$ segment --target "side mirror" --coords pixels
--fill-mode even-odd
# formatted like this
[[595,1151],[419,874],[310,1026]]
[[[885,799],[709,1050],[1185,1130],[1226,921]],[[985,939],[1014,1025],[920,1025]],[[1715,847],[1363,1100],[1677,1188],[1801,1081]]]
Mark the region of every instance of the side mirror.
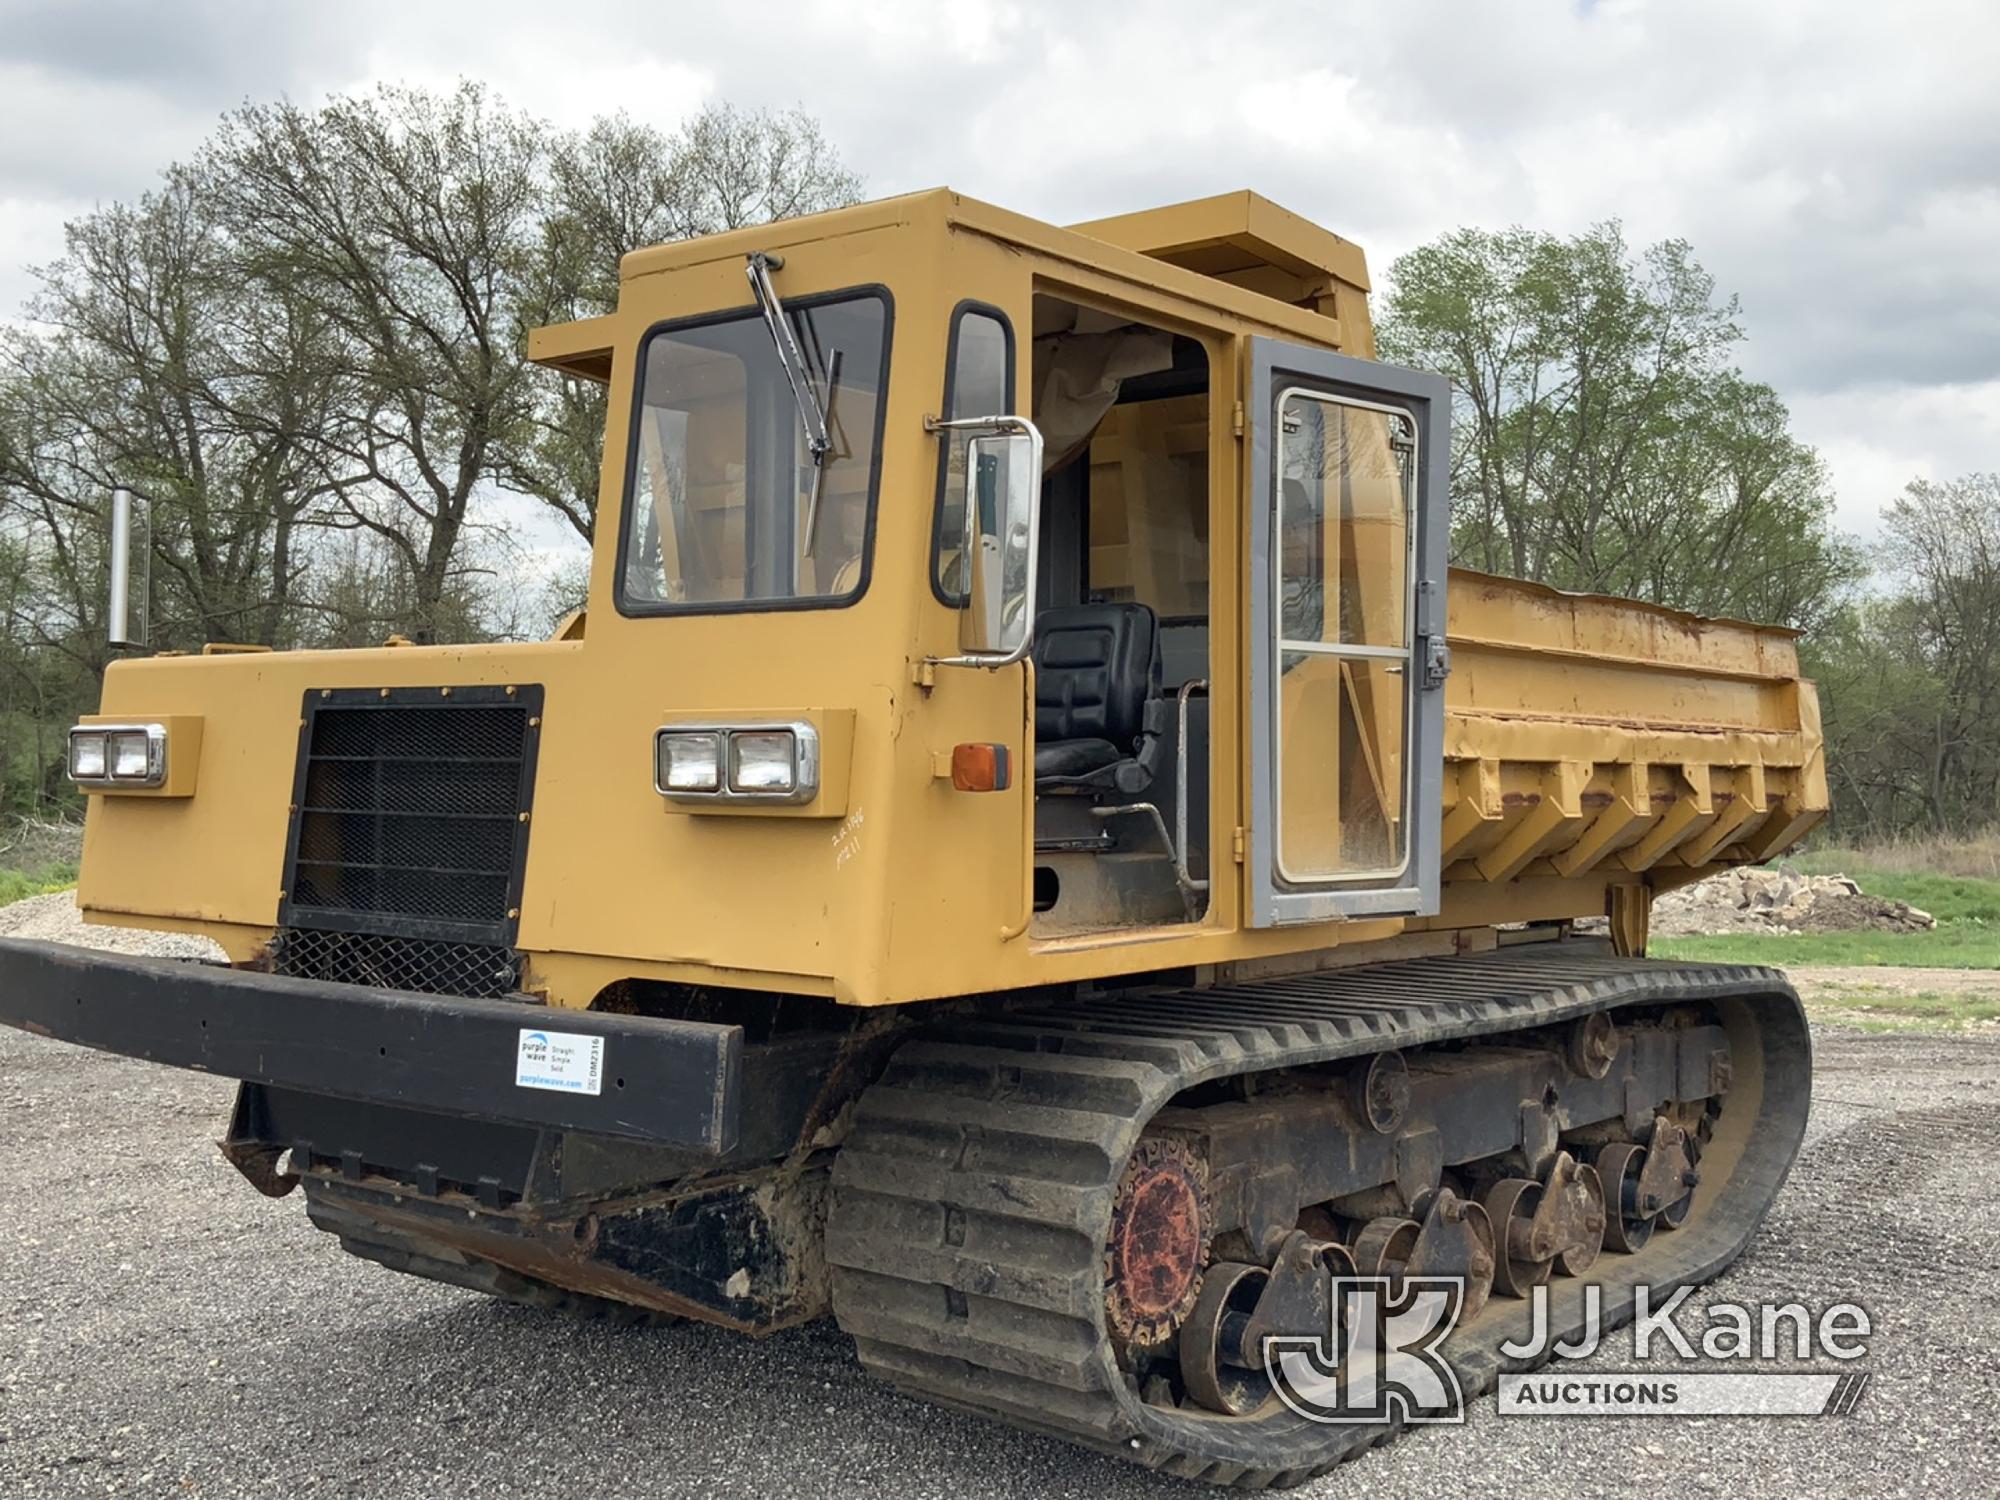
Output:
[[[108,644],[115,646],[144,646],[149,637],[151,534],[148,502],[128,488],[116,487],[111,494],[109,538],[109,580],[106,621]],[[136,549],[134,543],[135,513],[142,533]],[[133,622],[132,602],[136,592],[138,602],[137,623]]]
[[938,664],[998,667],[1022,659],[1032,645],[1043,443],[1033,423],[1012,415],[932,423],[938,431],[964,430],[972,433],[966,453],[965,513],[962,530],[966,589],[960,616],[959,640],[961,656],[936,659]]

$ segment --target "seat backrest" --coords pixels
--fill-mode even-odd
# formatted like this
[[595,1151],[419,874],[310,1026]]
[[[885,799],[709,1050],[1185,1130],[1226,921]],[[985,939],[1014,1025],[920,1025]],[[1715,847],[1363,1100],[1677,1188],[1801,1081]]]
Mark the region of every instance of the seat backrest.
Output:
[[1136,602],[1055,607],[1038,615],[1033,653],[1036,670],[1036,742],[1103,738],[1129,753],[1140,735],[1146,699],[1157,693],[1159,677],[1155,612]]

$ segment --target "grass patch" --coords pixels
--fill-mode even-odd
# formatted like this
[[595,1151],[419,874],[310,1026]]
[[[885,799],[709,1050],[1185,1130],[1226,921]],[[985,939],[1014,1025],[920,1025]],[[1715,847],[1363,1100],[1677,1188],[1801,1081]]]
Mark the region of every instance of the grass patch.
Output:
[[1964,837],[1941,835],[1912,836],[1864,847],[1831,846],[1811,849],[1787,861],[1808,874],[1849,874],[1869,887],[1870,877],[1927,874],[1970,877],[1992,881],[2000,880],[2000,826],[1980,834]]
[[1935,929],[1914,933],[1735,934],[1654,938],[1647,947],[1650,955],[1667,958],[1785,966],[1789,965],[1923,967],[1978,969],[2000,968],[2000,923],[1941,921]]
[[77,870],[73,865],[55,867],[31,873],[13,869],[0,869],[0,907],[18,901],[71,888],[76,884]]
[[1922,1029],[1957,1030],[1969,1025],[2000,1023],[2000,996],[1926,991],[1903,993],[1880,985],[1819,986],[1806,1003],[1808,1010],[1824,1019],[1875,1031]]
[[0,906],[75,886],[83,832],[78,824],[29,818],[0,820]]

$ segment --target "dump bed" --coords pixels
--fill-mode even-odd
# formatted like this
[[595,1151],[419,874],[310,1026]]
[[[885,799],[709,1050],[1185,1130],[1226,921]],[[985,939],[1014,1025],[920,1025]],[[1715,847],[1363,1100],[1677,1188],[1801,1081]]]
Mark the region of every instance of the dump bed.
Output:
[[1724,864],[1762,860],[1786,849],[1825,816],[1828,800],[1817,694],[1799,674],[1795,631],[1694,615],[1626,599],[1564,593],[1541,585],[1454,569],[1449,585],[1449,642],[1454,657],[1447,687],[1442,847],[1447,913],[1483,887],[1515,882],[1520,888],[1509,900],[1515,920],[1536,917],[1531,888],[1537,878],[1641,874],[1656,890],[1682,884]]

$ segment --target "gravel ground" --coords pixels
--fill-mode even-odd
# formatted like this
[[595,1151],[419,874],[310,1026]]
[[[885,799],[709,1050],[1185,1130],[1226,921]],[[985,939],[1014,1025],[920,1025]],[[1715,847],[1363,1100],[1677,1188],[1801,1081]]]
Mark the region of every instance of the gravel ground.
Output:
[[[300,1200],[259,1198],[213,1150],[232,1086],[0,1030],[0,1494],[771,1495],[1105,1496],[1215,1493],[904,1398],[867,1380],[830,1322],[756,1343],[701,1326],[611,1332],[396,1275],[349,1257],[307,1225]],[[1989,1400],[2000,1379],[2000,1322],[1991,1291],[2000,1213],[2000,1038],[1818,1030],[1818,1095],[1805,1153],[1744,1260],[1696,1299],[1859,1301],[1875,1315],[1866,1399],[1847,1419],[1503,1419],[1481,1400],[1463,1429],[1419,1432],[1295,1494],[1400,1495],[1505,1492],[1515,1496],[1690,1494],[1756,1495],[2000,1493],[2000,1433]],[[1623,1333],[1589,1366],[1634,1367]]]
[[62,891],[23,900],[0,908],[0,936],[74,944],[114,952],[165,957],[223,961],[223,949],[206,937],[160,933],[121,927],[86,925],[75,901],[75,891]]

